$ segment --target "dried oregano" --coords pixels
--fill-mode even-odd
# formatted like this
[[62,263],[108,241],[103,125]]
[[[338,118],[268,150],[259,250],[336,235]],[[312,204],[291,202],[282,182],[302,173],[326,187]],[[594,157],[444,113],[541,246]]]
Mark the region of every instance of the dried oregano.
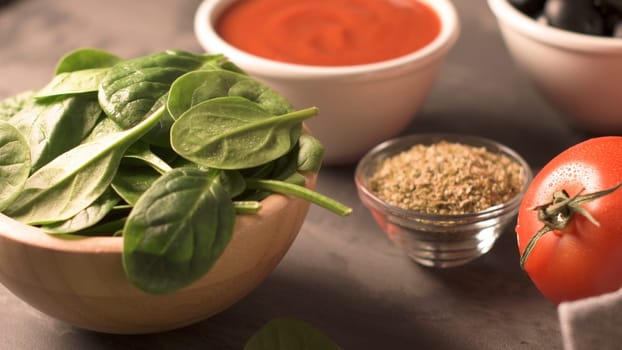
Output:
[[506,202],[519,193],[524,181],[524,175],[519,164],[506,155],[492,152],[483,147],[477,147],[444,141],[429,145],[416,145],[408,150],[382,161],[370,180],[371,191],[389,204],[402,208],[430,214],[462,214],[479,212],[493,206]]

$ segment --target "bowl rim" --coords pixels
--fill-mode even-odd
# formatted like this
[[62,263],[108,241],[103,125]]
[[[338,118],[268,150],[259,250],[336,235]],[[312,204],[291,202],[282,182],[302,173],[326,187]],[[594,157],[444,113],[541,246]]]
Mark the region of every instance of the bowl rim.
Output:
[[506,26],[534,40],[557,47],[579,51],[605,53],[622,53],[622,39],[578,33],[565,30],[542,24],[513,7],[508,0],[487,0],[490,9],[497,19],[501,26]]
[[[90,252],[100,254],[104,253],[113,254],[121,254],[123,250],[123,237],[111,236],[88,236],[71,238],[59,237],[52,234],[48,234],[36,227],[24,224],[12,218],[0,213],[0,240],[9,240],[30,246],[62,252],[71,253],[83,253]],[[241,228],[253,225],[255,220],[274,215],[284,209],[296,197],[274,193],[261,200],[262,206],[258,213],[248,215],[242,214],[237,214],[234,228],[234,232]],[[318,172],[308,172],[304,174],[306,181],[305,187],[309,188],[313,188],[318,175]]]
[[[386,213],[404,218],[415,217],[419,219],[431,222],[441,222],[445,221],[452,222],[462,222],[469,219],[484,219],[498,216],[518,208],[525,193],[533,177],[533,171],[528,163],[521,155],[511,148],[493,139],[469,134],[447,132],[445,133],[418,133],[397,137],[383,142],[374,147],[363,156],[355,168],[355,184],[360,195],[365,197],[365,202]],[[501,153],[507,155],[519,164],[524,172],[524,180],[520,192],[504,203],[499,204],[474,213],[454,214],[430,214],[402,208],[388,203],[376,196],[365,184],[363,173],[365,167],[383,154],[385,150],[393,146],[400,145],[399,149],[407,149],[416,144],[431,144],[442,140],[461,143],[468,145],[474,145],[497,149]],[[397,154],[397,151],[386,155],[388,156]],[[419,142],[421,141],[432,141],[430,142]]]
[[437,14],[441,22],[441,31],[433,41],[421,49],[399,57],[379,62],[346,66],[317,66],[279,62],[248,53],[229,44],[217,34],[213,27],[214,23],[219,15],[230,5],[237,0],[203,0],[196,11],[194,19],[194,31],[200,45],[207,51],[217,52],[229,57],[242,67],[251,67],[255,73],[286,79],[319,79],[367,74],[398,68],[408,65],[410,69],[418,69],[445,55],[457,40],[460,32],[459,19],[451,0],[418,0],[430,6]]

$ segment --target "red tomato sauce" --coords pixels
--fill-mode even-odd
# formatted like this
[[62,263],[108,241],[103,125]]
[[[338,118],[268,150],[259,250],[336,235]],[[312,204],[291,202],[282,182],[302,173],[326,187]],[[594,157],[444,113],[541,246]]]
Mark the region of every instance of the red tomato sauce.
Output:
[[246,0],[237,2],[224,11],[216,24],[216,30],[222,38],[232,45],[247,52],[266,58],[291,63],[322,66],[340,66],[372,63],[399,57],[417,50],[427,45],[439,34],[441,25],[437,14],[427,5],[417,0]]

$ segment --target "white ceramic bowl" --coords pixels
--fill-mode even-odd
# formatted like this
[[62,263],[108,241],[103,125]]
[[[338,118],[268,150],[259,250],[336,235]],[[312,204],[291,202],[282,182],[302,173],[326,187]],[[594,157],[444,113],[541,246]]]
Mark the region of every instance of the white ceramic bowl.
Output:
[[[0,214],[0,282],[18,297],[43,313],[81,328],[107,333],[134,334],[158,332],[185,326],[207,318],[231,306],[249,293],[263,281],[281,260],[297,235],[308,211],[309,202],[297,198],[280,195],[271,195],[262,201],[262,208],[257,214],[238,216],[230,243],[208,273],[190,286],[170,294],[160,295],[148,294],[133,286],[126,277],[122,264],[122,237],[93,237],[76,240],[56,238],[36,228],[25,225]],[[307,177],[307,188],[314,188],[316,175],[311,173]]]
[[496,17],[505,42],[518,67],[526,74],[542,94],[561,114],[578,127],[591,132],[608,134],[622,131],[622,39],[588,35],[562,30],[542,24],[518,11],[505,0],[488,0],[489,7]]
[[221,13],[236,0],[205,0],[199,7],[195,17],[195,32],[200,43],[207,52],[223,54],[255,78],[274,88],[298,108],[313,106],[319,107],[320,114],[307,122],[314,135],[322,142],[326,149],[324,164],[335,164],[353,163],[375,144],[397,135],[408,126],[431,89],[448,51],[454,44],[459,34],[459,21],[454,8],[449,0],[420,0],[430,6],[438,15],[441,21],[441,31],[434,41],[422,49],[401,57],[377,63],[350,66],[324,67],[284,63],[262,58],[242,51],[225,42],[215,31],[213,26]]

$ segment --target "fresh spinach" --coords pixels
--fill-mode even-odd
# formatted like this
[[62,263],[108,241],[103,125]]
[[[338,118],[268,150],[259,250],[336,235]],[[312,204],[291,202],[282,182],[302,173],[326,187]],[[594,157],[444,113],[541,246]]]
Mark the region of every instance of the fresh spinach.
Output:
[[124,130],[113,121],[105,116],[106,115],[102,113],[96,124],[89,134],[83,140],[80,144],[88,143],[101,138],[124,131]]
[[27,104],[31,102],[35,94],[35,91],[26,91],[0,101],[0,121],[7,121],[24,108]]
[[231,237],[235,220],[235,211],[232,201],[220,182],[220,170],[203,171],[195,168],[176,168],[165,174],[154,183],[137,202],[127,220],[124,230],[123,262],[129,277],[138,287],[148,292],[157,294],[170,292],[186,286],[206,273],[224,250]]
[[345,205],[328,197],[306,188],[302,186],[283,181],[264,179],[247,179],[246,183],[247,188],[265,190],[270,191],[274,193],[278,193],[290,195],[306,200],[342,216],[346,216],[351,213],[352,209]]
[[79,49],[63,57],[51,82],[41,90],[17,95],[0,102],[0,210],[19,221],[36,226],[57,237],[70,239],[94,235],[124,236],[123,265],[129,280],[143,290],[153,293],[169,293],[186,286],[207,273],[230,241],[236,214],[256,214],[261,208],[261,200],[272,193],[282,193],[303,198],[341,215],[347,215],[351,208],[306,188],[303,173],[319,171],[324,150],[318,140],[302,132],[302,122],[318,113],[316,108],[296,110],[279,94],[250,77],[222,55],[201,55],[171,50],[127,60],[97,49]]
[[231,198],[234,198],[244,192],[246,188],[246,183],[245,179],[239,171],[233,170],[222,170],[220,176],[220,181],[223,186]]
[[31,153],[32,171],[36,170],[58,156],[79,144],[91,131],[98,121],[101,114],[101,110],[95,96],[86,97],[82,96],[60,99],[46,103],[33,104],[31,108],[23,109],[11,118],[10,122],[24,135],[30,146]]
[[73,95],[88,93],[93,93],[97,92],[102,81],[108,72],[109,68],[93,68],[91,69],[81,70],[70,72],[59,73],[58,75],[54,76],[51,82],[36,93],[35,97],[40,100],[56,96]]
[[248,100],[254,102],[268,113],[275,115],[280,115],[293,111],[293,107],[279,94],[265,85],[243,74],[222,70],[202,70],[190,72],[180,77],[171,85],[170,94],[167,103],[167,107],[173,119],[179,119],[182,114],[194,105],[217,97],[236,96],[243,97]]
[[138,141],[128,148],[124,156],[125,159],[131,159],[136,160],[145,164],[149,166],[159,173],[162,174],[172,169],[170,165],[167,163],[151,150],[150,145],[144,142]]
[[302,121],[313,116],[318,112],[315,108],[311,108],[276,116],[270,114],[256,104],[242,97],[221,97],[208,100],[195,105],[180,116],[171,129],[171,144],[174,150],[185,158],[204,166],[225,169],[241,169],[257,166],[275,159],[287,153],[294,145],[300,136],[302,127]]
[[151,167],[142,167],[125,164],[121,164],[118,169],[111,183],[111,186],[118,195],[127,203],[131,205],[135,205],[141,195],[159,178],[161,174]]
[[28,145],[26,141],[16,128],[7,122],[0,121],[0,156],[0,212],[8,207],[21,192],[27,180],[30,170],[30,153]]
[[343,349],[318,330],[306,322],[294,319],[286,318],[276,318],[268,322],[251,337],[244,346],[243,350],[340,350]]
[[103,221],[93,226],[75,233],[76,235],[87,236],[103,236],[122,237],[123,233],[123,229],[127,220],[127,216],[122,217],[111,220]]
[[[169,142],[170,134],[170,130],[174,122],[173,118],[169,115],[168,110],[160,119],[157,125],[152,128],[145,136],[142,140],[152,145],[166,148],[170,148],[170,140]],[[152,111],[160,107],[165,105],[169,94],[165,94],[158,99],[154,104]]]
[[73,72],[81,70],[89,69],[110,67],[123,60],[119,57],[103,50],[92,48],[81,48],[68,53],[59,60],[55,72],[56,75],[63,73]]
[[120,199],[110,187],[105,192],[90,205],[69,219],[41,226],[41,229],[45,232],[52,234],[69,234],[85,230],[99,223],[105,216],[111,212],[115,205],[119,203]]
[[206,63],[212,56],[198,55],[180,51],[169,50],[121,62],[111,67],[106,76],[101,83],[98,95],[101,107],[108,116],[124,129],[130,128],[140,122],[155,106],[162,96],[168,93],[171,84],[180,76],[190,71],[198,69]]
[[59,156],[31,175],[26,182],[23,190],[10,207],[6,209],[5,213],[20,221],[29,224],[46,224],[69,219],[88,206],[104,192],[112,180],[126,149],[148,131],[158,120],[164,112],[163,107],[133,128],[119,133],[109,135],[88,143],[82,144]]
[[300,149],[298,153],[297,166],[298,170],[304,172],[306,171],[311,172],[316,172],[320,170],[322,163],[324,152],[324,148],[320,141],[314,137],[308,134],[302,134],[299,139],[299,145]]

